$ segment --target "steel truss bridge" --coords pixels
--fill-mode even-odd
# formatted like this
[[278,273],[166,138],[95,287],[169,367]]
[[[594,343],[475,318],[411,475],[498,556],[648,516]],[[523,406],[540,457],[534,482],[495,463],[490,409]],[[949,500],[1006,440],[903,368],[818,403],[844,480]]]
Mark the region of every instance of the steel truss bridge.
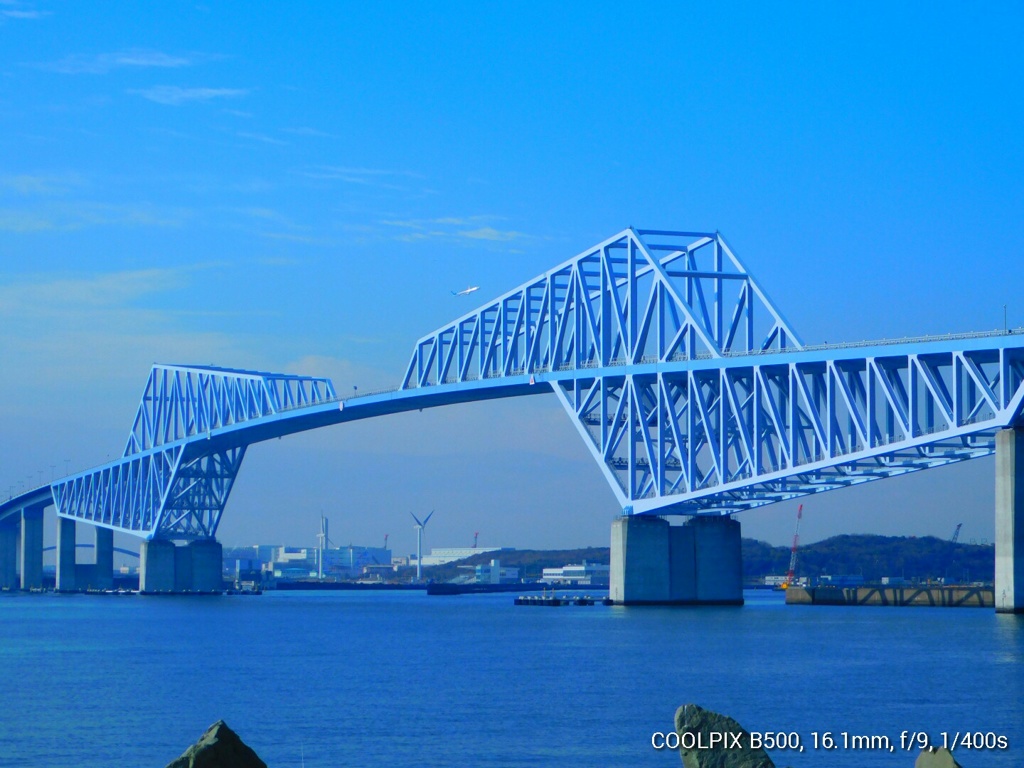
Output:
[[214,537],[248,445],[309,429],[388,414],[469,401],[554,392],[605,475],[625,514],[726,515],[767,504],[993,454],[997,430],[1019,424],[1024,393],[1024,334],[1003,332],[807,347],[720,234],[630,229],[621,232],[417,341],[400,386],[392,390],[342,398],[329,379],[202,366],[157,365],[151,370],[122,457],[0,503],[0,519],[32,507],[55,505],[57,516],[152,539],[198,540]]

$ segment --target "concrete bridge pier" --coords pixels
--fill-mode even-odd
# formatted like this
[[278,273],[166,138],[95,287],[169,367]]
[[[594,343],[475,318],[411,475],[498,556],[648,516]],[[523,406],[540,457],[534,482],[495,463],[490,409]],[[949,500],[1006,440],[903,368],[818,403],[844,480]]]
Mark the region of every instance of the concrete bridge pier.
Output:
[[613,522],[611,542],[610,597],[614,603],[626,605],[663,604],[690,605],[743,605],[740,523],[726,516],[694,517],[681,526],[671,526],[666,519],[654,516],[624,516]]
[[43,587],[43,513],[46,506],[41,504],[22,509],[21,521],[20,561],[21,565],[20,580],[20,586],[22,590],[39,589]]
[[223,588],[223,549],[220,543],[212,539],[192,541],[189,545],[192,576],[192,590],[198,592],[220,592]]
[[18,588],[17,570],[18,528],[17,522],[4,521],[0,523],[0,588],[9,590]]
[[141,593],[170,593],[175,591],[175,544],[170,541],[154,539],[142,542],[140,552],[139,589]]
[[78,563],[76,554],[77,522],[72,519],[57,517],[56,557],[56,592],[69,592],[93,590],[108,590],[113,588],[113,530],[90,525],[94,534],[94,545],[95,563]]
[[55,589],[59,592],[72,592],[77,590],[76,579],[76,520],[58,517],[56,533],[56,578]]
[[1024,613],[1024,428],[1012,428],[999,431],[996,435],[995,528],[995,583],[994,587],[996,611],[1003,613]]
[[173,541],[154,539],[143,542],[140,552],[140,592],[149,594],[160,593],[213,593],[222,591],[222,545],[214,539],[197,540],[184,545],[175,545]]
[[95,589],[106,590],[113,589],[114,582],[113,577],[113,530],[93,525],[94,537],[95,564],[93,568],[93,577],[92,584]]

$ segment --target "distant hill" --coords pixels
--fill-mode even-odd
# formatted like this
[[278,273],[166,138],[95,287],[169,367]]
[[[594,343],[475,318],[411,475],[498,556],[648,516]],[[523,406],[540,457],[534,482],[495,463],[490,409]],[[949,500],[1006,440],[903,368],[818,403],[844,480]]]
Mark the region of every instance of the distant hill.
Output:
[[[871,535],[840,535],[818,542],[801,545],[798,551],[797,576],[862,575],[866,581],[877,581],[884,576],[902,577],[911,580],[945,579],[960,581],[992,581],[994,574],[994,546],[953,543],[934,537],[894,537]],[[573,550],[513,550],[483,553],[448,565],[425,568],[425,577],[444,582],[466,572],[457,566],[484,564],[498,558],[504,567],[519,567],[521,579],[540,578],[543,569],[586,561],[603,564],[610,563],[610,548],[593,547]],[[787,573],[791,549],[751,539],[742,539],[743,577],[748,580]]]
[[[822,541],[799,546],[797,574],[803,576],[862,574],[866,581],[876,581],[885,575],[921,580],[944,578],[959,581],[991,581],[994,576],[994,546],[950,542],[934,537],[894,537],[871,535],[840,535]],[[744,577],[755,578],[770,574],[784,574],[788,568],[790,552],[788,547],[773,547],[763,542],[745,539],[743,545]]]
[[520,569],[520,578],[527,579],[541,578],[543,568],[552,568],[570,564],[580,564],[585,560],[592,563],[609,565],[610,561],[610,548],[591,547],[571,550],[510,550],[486,552],[455,562],[441,566],[424,567],[424,577],[440,581],[448,581],[468,571],[458,568],[459,565],[475,566],[479,564],[487,564],[493,559],[498,559],[503,567],[516,567]]

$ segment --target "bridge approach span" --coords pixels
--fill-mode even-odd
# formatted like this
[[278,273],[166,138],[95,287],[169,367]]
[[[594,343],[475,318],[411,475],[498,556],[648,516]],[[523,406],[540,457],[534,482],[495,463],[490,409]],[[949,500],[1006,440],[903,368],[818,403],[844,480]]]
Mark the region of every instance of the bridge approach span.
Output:
[[[26,508],[55,505],[57,515],[149,539],[160,538],[191,540],[214,536],[246,448],[252,444],[341,423],[445,405],[505,397],[550,393],[550,386],[531,384],[526,376],[516,380],[496,381],[485,387],[450,386],[429,392],[392,390],[343,399],[332,394],[313,403],[263,413],[240,408],[228,422],[194,416],[202,411],[199,401],[179,401],[174,414],[162,414],[165,421],[158,430],[135,430],[123,457],[13,497],[0,504],[0,524],[15,518]],[[169,366],[155,365],[149,381],[171,375],[183,392],[190,378],[235,375],[238,371],[208,367]],[[266,377],[278,375],[246,370],[247,375]],[[178,397],[172,392],[163,405]],[[171,427],[169,421],[181,422]]]

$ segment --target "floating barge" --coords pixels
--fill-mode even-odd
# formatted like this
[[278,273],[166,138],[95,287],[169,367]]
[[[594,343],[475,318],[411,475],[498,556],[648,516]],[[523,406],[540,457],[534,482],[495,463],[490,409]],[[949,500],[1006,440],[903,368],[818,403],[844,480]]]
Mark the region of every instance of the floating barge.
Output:
[[786,605],[832,605],[970,607],[994,608],[994,589],[990,586],[867,586],[842,588],[834,586],[800,587],[794,586],[786,590]]
[[514,599],[514,605],[558,607],[568,605],[590,606],[599,603],[606,605],[611,605],[610,598],[596,599],[588,595],[578,596],[564,595],[560,597],[553,594],[543,594],[541,595],[522,595]]
[[458,584],[447,582],[428,584],[426,588],[428,595],[450,595],[473,594],[501,593],[531,591],[540,591],[551,588],[547,585],[541,584],[507,583],[503,584],[477,583],[466,583]]

